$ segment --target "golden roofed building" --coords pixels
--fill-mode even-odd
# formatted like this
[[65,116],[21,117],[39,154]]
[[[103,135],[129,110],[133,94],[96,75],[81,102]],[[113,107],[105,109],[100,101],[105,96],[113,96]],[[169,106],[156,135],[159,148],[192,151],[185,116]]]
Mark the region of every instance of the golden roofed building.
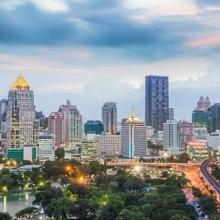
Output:
[[132,112],[130,117],[127,119],[126,124],[131,125],[144,125],[144,122],[137,117],[135,112],[134,109],[135,108],[132,108]]
[[13,84],[12,86],[12,90],[29,90],[30,86],[29,88],[29,84],[22,74],[21,73]]

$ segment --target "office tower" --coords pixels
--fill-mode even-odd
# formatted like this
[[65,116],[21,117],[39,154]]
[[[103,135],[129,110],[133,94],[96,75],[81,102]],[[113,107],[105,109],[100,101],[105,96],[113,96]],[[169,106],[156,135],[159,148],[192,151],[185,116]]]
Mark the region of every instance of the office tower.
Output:
[[183,146],[184,147],[185,147],[187,143],[194,140],[195,128],[194,124],[186,121],[181,121],[180,123],[179,121],[181,135]]
[[62,130],[63,136],[63,142],[66,146],[70,146],[74,144],[76,142],[78,142],[82,140],[82,116],[79,111],[75,105],[71,105],[70,101],[67,101],[67,104],[61,106],[59,111],[62,113],[63,117],[63,126],[62,124],[63,132]]
[[48,118],[48,133],[53,135],[54,136],[55,144],[56,147],[60,147],[63,142],[63,116],[61,112],[54,112],[50,114]]
[[169,120],[174,120],[174,108],[169,108]]
[[0,130],[4,132],[6,132],[6,125],[5,127],[6,119],[6,113],[8,102],[6,99],[2,99],[0,102]]
[[121,135],[117,134],[115,135],[107,134],[103,134],[98,136],[97,135],[98,149],[98,156],[101,158],[107,159],[111,159],[116,158],[121,156]]
[[38,153],[39,161],[55,160],[55,145],[54,136],[50,134],[45,133],[41,133],[39,137],[39,148]]
[[211,106],[211,103],[208,97],[205,97],[205,99],[202,95],[197,103],[197,105],[192,114],[192,122],[196,125],[203,126],[207,126],[208,122],[208,110]]
[[220,130],[220,103],[216,103],[210,107],[208,111],[208,129],[209,133],[211,132],[215,132],[216,130]]
[[146,128],[144,124],[144,122],[137,118],[134,111],[133,110],[131,115],[126,121],[124,120],[122,124],[121,131],[121,146],[122,156],[125,158],[138,158],[145,157],[146,155]]
[[108,102],[104,104],[102,108],[102,122],[104,126],[104,132],[110,134],[116,134],[117,132],[117,108],[116,103],[110,102]]
[[175,120],[168,120],[167,122],[163,124],[163,128],[164,142],[164,146],[165,150],[169,152],[171,155],[180,154],[182,149],[181,137],[180,128],[178,122]]
[[163,123],[165,123],[169,118],[169,92],[168,77],[164,76],[157,76],[151,75],[145,77],[145,125],[148,126],[152,126],[156,131],[159,130],[163,130]]
[[7,147],[21,147],[27,144],[34,144],[35,142],[34,137],[35,115],[34,95],[32,90],[30,90],[30,86],[22,74],[21,73],[12,86],[9,92],[8,97],[7,120]]
[[84,131],[85,135],[90,134],[94,134],[98,135],[99,133],[99,135],[103,133],[104,131],[104,127],[101,121],[100,120],[92,121],[94,120],[89,120],[85,123],[84,127]]
[[84,140],[78,145],[80,148],[80,160],[83,161],[88,162],[93,161],[97,161],[98,157],[97,146],[98,145],[96,140]]

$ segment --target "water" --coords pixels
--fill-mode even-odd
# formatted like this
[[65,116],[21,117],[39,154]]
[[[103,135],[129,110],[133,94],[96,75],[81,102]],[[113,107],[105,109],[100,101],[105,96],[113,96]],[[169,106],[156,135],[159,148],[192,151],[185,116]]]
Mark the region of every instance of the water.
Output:
[[6,196],[0,196],[0,212],[8,212],[11,216],[15,216],[16,213],[21,210],[25,208],[33,206],[32,205],[32,203],[34,199],[34,195],[30,193],[26,192],[24,193],[16,194],[10,195],[10,194]]

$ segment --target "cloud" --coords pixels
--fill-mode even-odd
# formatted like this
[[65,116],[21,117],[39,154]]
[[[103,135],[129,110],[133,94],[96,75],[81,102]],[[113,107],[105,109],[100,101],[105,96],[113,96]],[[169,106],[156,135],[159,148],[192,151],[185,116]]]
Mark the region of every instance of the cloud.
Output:
[[40,88],[39,87],[40,94],[54,94],[61,93],[74,94],[72,93],[77,94],[82,93],[84,90],[85,85],[83,84],[75,84],[77,85],[71,84],[54,84],[50,85],[51,84],[44,86]]
[[220,44],[220,34],[216,35],[213,35],[205,37],[203,37],[187,42],[187,45],[193,47],[204,47],[208,46],[212,47],[219,46]]
[[67,12],[69,9],[68,4],[64,1],[66,0],[6,0],[8,1],[4,1],[0,2],[0,8],[2,8],[6,10],[15,10],[17,7],[28,4],[32,4],[38,8],[52,13]]

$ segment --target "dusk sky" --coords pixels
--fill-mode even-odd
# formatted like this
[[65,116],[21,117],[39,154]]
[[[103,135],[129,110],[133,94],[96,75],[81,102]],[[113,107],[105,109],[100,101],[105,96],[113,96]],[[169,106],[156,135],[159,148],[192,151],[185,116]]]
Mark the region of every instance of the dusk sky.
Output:
[[60,104],[64,104],[67,98],[80,109],[82,114],[88,119],[100,119],[102,104],[107,101],[115,101],[118,105],[118,115],[119,119],[127,117],[130,113],[131,106],[135,106],[138,116],[144,119],[144,75],[167,75],[170,79],[170,106],[175,108],[175,115],[177,119],[191,119],[191,113],[201,95],[210,97],[211,102],[220,102],[220,8],[220,0],[0,0],[0,70],[1,74],[0,87],[0,98],[6,98],[11,85],[20,73],[24,74],[35,94],[35,102],[37,110],[41,110],[47,115],[53,111],[57,111]]

